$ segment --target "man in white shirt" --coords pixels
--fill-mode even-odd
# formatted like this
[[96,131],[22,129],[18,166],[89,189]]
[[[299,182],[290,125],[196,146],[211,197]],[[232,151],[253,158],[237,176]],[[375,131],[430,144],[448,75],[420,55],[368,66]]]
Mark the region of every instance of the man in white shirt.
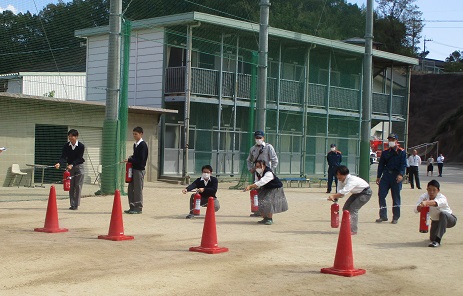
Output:
[[438,173],[439,171],[438,177],[442,177],[442,173],[444,160],[444,156],[442,154],[439,154],[438,158],[437,156]]
[[431,180],[427,186],[427,193],[422,194],[419,199],[415,209],[414,208],[415,213],[420,212],[422,207],[429,207],[429,212],[431,220],[430,238],[431,242],[428,246],[431,247],[440,247],[442,237],[445,233],[447,228],[451,228],[456,225],[457,219],[453,214],[444,195],[440,193],[440,186],[439,182],[435,180]]
[[414,179],[415,177],[417,188],[421,190],[419,175],[419,167],[421,164],[421,157],[417,155],[417,150],[413,150],[412,156],[411,154],[408,159],[409,171],[409,180],[411,187],[411,189],[414,189]]
[[335,201],[342,197],[350,192],[353,194],[348,198],[343,207],[343,211],[348,210],[350,214],[351,230],[351,234],[357,234],[358,226],[358,213],[359,209],[369,201],[371,197],[372,193],[368,182],[358,177],[350,175],[347,167],[342,165],[337,168],[336,172],[336,176],[338,179],[337,193],[329,196],[327,200]]

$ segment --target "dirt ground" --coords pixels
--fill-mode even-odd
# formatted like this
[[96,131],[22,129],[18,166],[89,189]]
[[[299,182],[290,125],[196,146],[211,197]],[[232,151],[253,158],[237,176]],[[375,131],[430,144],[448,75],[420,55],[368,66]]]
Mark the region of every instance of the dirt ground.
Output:
[[[275,223],[270,226],[256,224],[258,218],[249,217],[249,193],[228,189],[230,184],[221,182],[218,194],[222,209],[216,214],[218,241],[219,247],[228,247],[230,252],[212,255],[188,251],[190,247],[200,245],[204,221],[204,216],[190,220],[185,219],[188,207],[188,197],[180,193],[183,186],[163,183],[148,183],[145,188],[145,207],[142,215],[123,215],[125,234],[135,236],[135,240],[117,242],[97,239],[98,235],[107,234],[113,205],[113,196],[96,196],[84,198],[78,211],[70,211],[67,199],[58,199],[59,226],[68,228],[70,232],[53,234],[34,232],[34,228],[43,227],[47,201],[0,202],[0,250],[1,256],[0,295],[270,295],[422,295],[428,295],[435,292],[441,295],[461,295],[462,249],[463,237],[460,225],[448,230],[440,248],[428,248],[428,235],[419,233],[419,215],[413,213],[413,206],[422,190],[412,189],[405,185],[402,194],[402,216],[397,226],[387,222],[379,224],[374,222],[378,215],[377,186],[372,184],[373,198],[360,211],[359,234],[352,236],[355,267],[366,269],[366,274],[352,278],[322,274],[319,269],[333,266],[339,230],[330,228],[330,203],[326,201],[325,188],[285,188],[289,206],[289,211],[274,216]],[[462,217],[463,203],[461,196],[463,185],[446,182],[440,178],[442,189],[457,217]],[[126,197],[122,196],[123,210],[127,207]],[[62,189],[57,187],[59,194],[63,195]],[[393,203],[388,196],[388,206]]]

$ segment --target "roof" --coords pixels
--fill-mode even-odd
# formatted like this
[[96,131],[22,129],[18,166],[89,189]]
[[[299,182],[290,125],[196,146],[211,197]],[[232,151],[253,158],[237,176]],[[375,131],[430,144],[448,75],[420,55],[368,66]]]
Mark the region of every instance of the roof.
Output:
[[[246,31],[255,33],[259,33],[259,24],[217,16],[199,12],[187,12],[189,13],[178,14],[153,18],[136,21],[132,22],[132,30],[143,29],[150,27],[157,27],[192,24],[203,23]],[[330,48],[337,49],[353,53],[364,54],[364,48],[356,45],[346,43],[341,41],[333,40],[300,33],[277,28],[269,27],[269,36],[278,37],[283,39],[287,39],[304,43],[308,43]],[[384,59],[407,65],[418,65],[418,59],[413,58],[377,50],[373,50],[373,57]],[[96,27],[78,30],[75,31],[75,36],[84,38],[92,36],[107,34],[109,33],[109,26]]]
[[[84,105],[96,107],[101,107],[103,110],[106,106],[105,103],[97,102],[84,101],[68,99],[64,99],[36,96],[28,95],[13,93],[0,92],[0,99],[14,99],[26,101],[34,101],[47,102],[57,104],[71,104]],[[146,114],[157,114],[174,113],[178,113],[178,110],[167,109],[161,108],[154,108],[138,106],[129,106],[129,112],[133,113]]]
[[87,72],[15,72],[17,73],[12,73],[0,74],[0,79],[5,79],[18,78],[26,76],[85,76]]

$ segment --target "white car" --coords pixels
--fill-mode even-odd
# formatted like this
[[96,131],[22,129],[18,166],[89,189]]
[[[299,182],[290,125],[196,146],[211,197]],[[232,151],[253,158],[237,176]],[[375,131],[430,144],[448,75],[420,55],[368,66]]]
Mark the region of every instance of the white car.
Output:
[[370,164],[376,163],[377,161],[377,156],[375,152],[374,153],[370,147]]

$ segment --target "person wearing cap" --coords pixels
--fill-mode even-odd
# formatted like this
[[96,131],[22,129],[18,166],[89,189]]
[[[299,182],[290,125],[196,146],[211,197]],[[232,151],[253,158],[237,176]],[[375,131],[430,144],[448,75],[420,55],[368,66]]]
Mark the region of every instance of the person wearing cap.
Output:
[[[274,172],[276,172],[276,168],[278,164],[278,158],[274,148],[271,144],[265,142],[265,136],[263,131],[259,130],[254,132],[255,144],[251,148],[247,160],[247,167],[248,171],[252,174],[254,180],[256,169],[256,162],[259,160],[264,160],[268,167]],[[254,212],[250,216],[260,217],[260,214],[258,212]]]
[[330,150],[327,155],[328,168],[328,172],[327,189],[326,193],[331,193],[333,178],[337,187],[338,183],[338,179],[336,177],[336,171],[337,169],[340,165],[342,161],[342,156],[341,152],[337,150],[336,145],[337,144],[331,144],[330,146]]
[[396,134],[390,134],[388,137],[388,141],[389,149],[382,152],[378,166],[376,184],[379,185],[379,191],[378,193],[380,210],[379,211],[379,219],[375,220],[378,224],[384,221],[388,221],[387,214],[386,197],[390,188],[393,202],[393,218],[391,223],[396,225],[400,216],[400,211],[401,199],[400,192],[402,188],[402,182],[405,173],[407,156],[403,148],[398,147],[398,138]]
[[440,193],[440,183],[436,180],[431,180],[427,186],[427,192],[421,195],[414,210],[416,214],[419,213],[422,207],[429,207],[429,214],[431,219],[430,238],[431,243],[427,246],[432,247],[439,247],[441,244],[441,240],[446,231],[447,228],[451,228],[456,225],[457,219],[448,205],[447,199],[444,195]]

